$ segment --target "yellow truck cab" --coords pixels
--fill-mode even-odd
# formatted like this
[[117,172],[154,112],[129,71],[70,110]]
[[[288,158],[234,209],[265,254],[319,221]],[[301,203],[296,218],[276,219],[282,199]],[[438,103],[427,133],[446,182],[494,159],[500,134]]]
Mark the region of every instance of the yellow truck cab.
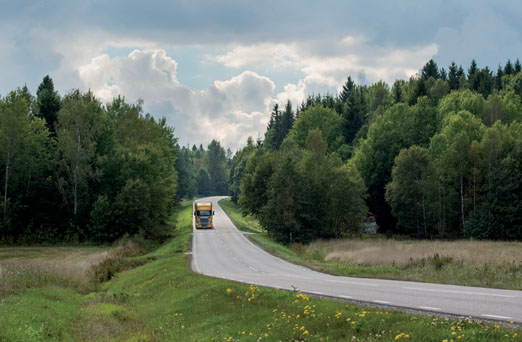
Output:
[[195,222],[196,228],[213,228],[213,218],[214,212],[212,209],[212,202],[207,202],[205,203],[195,203],[195,212],[194,210]]

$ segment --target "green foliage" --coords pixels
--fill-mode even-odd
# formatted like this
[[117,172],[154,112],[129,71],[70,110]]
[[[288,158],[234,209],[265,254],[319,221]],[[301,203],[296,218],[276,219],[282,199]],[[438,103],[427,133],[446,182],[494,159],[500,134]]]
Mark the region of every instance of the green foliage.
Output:
[[365,186],[355,169],[344,166],[336,153],[327,153],[328,145],[319,127],[309,131],[304,149],[295,142],[292,135],[285,140],[279,151],[266,153],[259,150],[253,154],[247,164],[241,184],[240,204],[244,212],[258,217],[262,226],[279,241],[287,242],[298,241],[309,241],[313,239],[334,237],[347,233],[358,233],[361,224],[366,215],[367,209],[364,202]]
[[301,112],[289,134],[296,142],[300,147],[304,147],[310,131],[314,129],[319,129],[327,143],[328,149],[331,152],[337,150],[343,142],[342,135],[342,119],[335,111],[321,106],[315,106]]
[[409,148],[401,150],[395,159],[395,164],[392,170],[392,180],[386,187],[386,200],[390,204],[393,215],[397,218],[400,231],[406,234],[415,235],[419,238],[428,238],[428,226],[433,228],[434,210],[433,206],[435,193],[435,177],[433,167],[429,158],[428,149],[414,145]]
[[226,195],[228,192],[228,188],[227,161],[224,150],[218,141],[212,140],[210,144],[208,145],[208,149],[205,158],[205,165],[210,179],[212,192],[209,194],[218,195]]
[[241,193],[241,180],[243,176],[247,163],[251,155],[255,150],[253,140],[250,136],[247,141],[247,146],[237,152],[233,159],[229,175],[229,190],[231,197],[232,201],[237,204]]
[[260,215],[262,207],[267,203],[268,199],[267,194],[268,184],[273,173],[274,163],[274,154],[271,152],[265,153],[258,148],[249,159],[246,165],[240,186],[241,191],[239,199],[239,204],[244,212],[255,216]]
[[264,144],[268,150],[277,150],[281,145],[284,139],[293,125],[295,120],[294,113],[290,101],[288,101],[285,107],[284,112],[281,113],[279,110],[279,105],[275,103],[267,129],[265,136]]
[[202,196],[208,196],[214,193],[214,188],[207,172],[205,169],[201,168],[198,172],[197,177],[197,193]]
[[100,103],[91,92],[84,94],[77,90],[65,96],[61,110],[58,114],[57,145],[60,156],[60,176],[58,180],[58,188],[64,197],[64,201],[69,204],[74,219],[79,211],[84,211],[80,203],[85,200],[88,189],[88,180],[94,176],[92,166],[95,159],[96,138],[100,130],[100,123],[103,119],[103,111]]
[[46,75],[39,86],[36,94],[37,96],[36,100],[33,105],[33,112],[36,116],[41,118],[45,120],[47,127],[52,134],[55,132],[58,113],[61,107],[60,98],[58,94],[54,89],[54,84],[51,78],[47,75]]
[[[367,203],[383,232],[409,234],[420,238],[469,236],[505,239],[519,237],[521,224],[513,213],[520,212],[518,192],[520,187],[519,172],[515,170],[519,162],[520,139],[518,123],[522,121],[522,73],[508,61],[503,69],[500,65],[495,76],[487,67],[480,69],[474,59],[467,71],[453,62],[446,71],[430,59],[422,69],[419,77],[396,81],[391,89],[383,82],[360,87],[349,76],[338,96],[311,95],[298,107],[297,119],[284,143],[274,140],[282,114],[276,104],[262,148],[250,148],[239,154],[230,183],[234,184],[233,199],[239,198],[244,212],[256,215],[266,229],[280,241],[293,240],[299,231],[304,241],[312,237],[338,235],[322,224],[325,220],[325,206],[329,206],[327,186],[336,172],[340,172],[337,154],[363,179],[368,191]],[[324,146],[311,134],[317,128],[325,140]],[[325,157],[320,157],[322,147],[326,146]],[[310,138],[315,149],[311,149],[307,142]],[[356,231],[345,227],[340,231]]]
[[[118,97],[104,108],[97,98],[90,92],[85,93],[75,90],[64,96],[58,107],[53,101],[60,101],[50,78],[46,77],[38,89],[38,96],[33,104],[28,103],[32,98],[26,89],[14,92],[0,101],[0,150],[2,157],[0,165],[5,172],[3,192],[1,229],[3,242],[23,242],[27,243],[72,240],[112,241],[126,234],[136,234],[140,231],[147,238],[161,238],[166,232],[164,225],[173,210],[177,181],[175,166],[178,151],[172,128],[168,127],[164,119],[156,121],[149,114],[143,115],[140,101],[135,105],[126,104],[123,98]],[[51,111],[61,108],[54,120]],[[35,116],[28,111],[32,104]],[[54,135],[49,131],[51,127],[56,130]]]

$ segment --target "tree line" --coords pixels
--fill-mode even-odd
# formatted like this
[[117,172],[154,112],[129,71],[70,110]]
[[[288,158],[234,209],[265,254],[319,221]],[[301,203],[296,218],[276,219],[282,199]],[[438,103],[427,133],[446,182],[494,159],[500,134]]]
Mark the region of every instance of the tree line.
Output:
[[51,78],[47,75],[39,86],[35,97],[24,87],[11,92],[0,99],[0,167],[3,171],[3,198],[1,203],[0,240],[5,243],[30,243],[68,241],[92,241],[99,242],[112,241],[126,234],[132,235],[141,234],[146,238],[160,238],[168,233],[166,223],[174,208],[178,178],[175,166],[179,152],[173,128],[168,126],[165,119],[156,120],[149,114],[144,114],[141,101],[130,105],[120,96],[104,106],[91,92],[73,90],[61,97],[55,89]]
[[179,183],[179,187],[176,199],[180,200],[184,198],[189,199],[198,196],[200,197],[218,195],[227,195],[229,191],[228,177],[230,164],[230,160],[232,156],[232,151],[228,148],[226,152],[217,140],[213,139],[206,150],[201,143],[198,148],[195,144],[191,147],[189,145],[181,147],[179,156],[176,162],[176,170],[178,171]]
[[474,59],[467,71],[453,63],[446,70],[430,60],[419,73],[408,80],[396,80],[391,88],[383,81],[368,85],[358,85],[349,77],[338,95],[311,95],[294,111],[289,101],[282,110],[275,104],[263,141],[248,141],[246,146],[235,154],[231,164],[229,180],[232,200],[241,204],[244,214],[254,214],[269,232],[281,241],[309,241],[316,238],[327,238],[357,232],[368,213],[375,214],[381,233],[402,234],[420,238],[451,238],[466,237],[496,239],[522,239],[522,66],[518,59],[515,63],[509,61],[494,73],[487,67],[479,68]]

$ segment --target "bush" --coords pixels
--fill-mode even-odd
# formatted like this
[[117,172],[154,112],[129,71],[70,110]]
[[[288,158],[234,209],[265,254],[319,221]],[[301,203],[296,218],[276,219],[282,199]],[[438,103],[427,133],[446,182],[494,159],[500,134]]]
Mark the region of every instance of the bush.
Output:
[[493,214],[486,208],[482,208],[472,212],[471,212],[464,226],[463,233],[465,237],[479,239],[497,239],[501,238],[497,234],[500,230],[498,226],[498,222],[495,218]]

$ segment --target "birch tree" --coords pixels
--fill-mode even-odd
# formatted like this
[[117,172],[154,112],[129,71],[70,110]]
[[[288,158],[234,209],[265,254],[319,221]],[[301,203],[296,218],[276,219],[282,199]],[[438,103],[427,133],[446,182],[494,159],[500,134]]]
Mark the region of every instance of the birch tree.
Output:
[[95,153],[96,137],[102,118],[102,109],[101,105],[91,92],[83,94],[77,89],[64,97],[61,110],[58,114],[57,141],[58,150],[61,156],[61,170],[58,182],[58,186],[67,203],[72,207],[73,216],[77,215],[79,208],[79,202],[83,191],[86,185],[88,178],[93,175],[93,165]]
[[3,213],[4,229],[2,229],[2,239],[5,239],[5,229],[9,195],[9,184],[13,166],[17,161],[19,155],[23,150],[29,136],[30,126],[30,119],[28,115],[29,107],[26,101],[22,95],[13,91],[0,101],[0,145],[2,161],[4,168],[4,182],[3,205]]

